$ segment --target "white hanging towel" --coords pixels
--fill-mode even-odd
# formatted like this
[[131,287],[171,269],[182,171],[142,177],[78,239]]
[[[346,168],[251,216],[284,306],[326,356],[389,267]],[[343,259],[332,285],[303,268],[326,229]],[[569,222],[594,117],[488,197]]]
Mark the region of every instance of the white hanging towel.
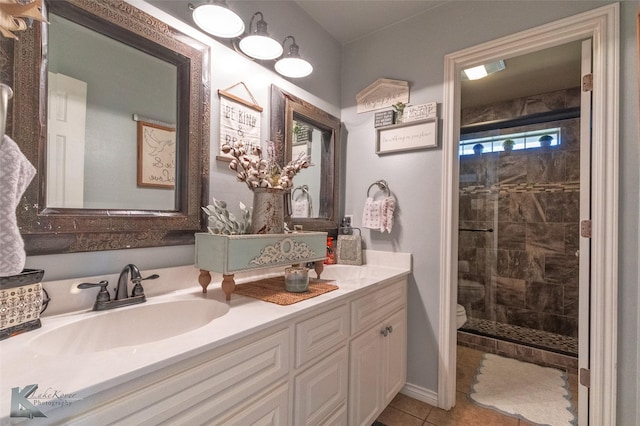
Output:
[[302,198],[292,201],[292,209],[293,211],[291,216],[301,218],[306,218],[310,217],[310,209],[309,202],[307,198]]
[[21,197],[37,172],[33,166],[23,154],[16,143],[4,134],[0,147],[0,276],[7,276],[19,274],[24,268],[26,257],[24,250],[24,244],[17,225],[16,210]]
[[366,200],[363,211],[362,220],[362,226],[365,228],[380,230],[381,226],[382,210],[382,200],[375,200],[371,197],[368,197]]
[[382,209],[380,225],[380,232],[391,232],[393,225],[393,218],[396,205],[396,201],[393,195],[389,195],[391,196],[386,197],[381,201],[382,205]]

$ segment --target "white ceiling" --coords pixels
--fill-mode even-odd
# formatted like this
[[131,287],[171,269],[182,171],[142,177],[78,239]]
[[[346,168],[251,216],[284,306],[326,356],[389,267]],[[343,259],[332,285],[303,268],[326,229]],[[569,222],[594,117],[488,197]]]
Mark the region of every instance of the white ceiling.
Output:
[[[481,80],[473,81],[462,81],[462,107],[475,106],[579,86],[580,80],[580,44],[577,42],[518,57],[505,59],[506,69]],[[295,1],[317,22],[340,43],[344,45],[423,13],[427,13],[451,0],[422,0],[418,1],[400,0],[299,0]]]
[[405,20],[426,12],[444,3],[449,0],[422,0],[418,1],[408,0],[299,0],[295,2],[301,7],[317,22],[339,42],[343,45]]

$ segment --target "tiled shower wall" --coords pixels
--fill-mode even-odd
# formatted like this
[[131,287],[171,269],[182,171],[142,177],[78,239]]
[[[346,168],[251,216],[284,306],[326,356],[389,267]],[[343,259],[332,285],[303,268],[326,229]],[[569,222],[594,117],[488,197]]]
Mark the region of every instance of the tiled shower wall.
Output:
[[[459,260],[468,261],[469,271],[459,273],[459,277],[476,281],[485,286],[485,298],[471,305],[470,316],[575,337],[578,330],[578,266],[579,210],[579,118],[465,135],[464,139],[499,134],[506,134],[561,126],[561,145],[548,148],[535,148],[515,151],[464,156],[460,157],[460,228],[494,228],[494,233],[460,231]],[[515,117],[540,112],[579,106],[579,89],[577,88],[463,111],[463,124]]]

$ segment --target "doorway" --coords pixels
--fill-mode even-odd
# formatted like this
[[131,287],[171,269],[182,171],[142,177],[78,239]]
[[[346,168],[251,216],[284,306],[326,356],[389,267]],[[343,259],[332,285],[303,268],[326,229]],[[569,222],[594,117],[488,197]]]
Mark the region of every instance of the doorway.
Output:
[[588,407],[588,411],[580,414],[580,424],[615,424],[615,383],[616,301],[617,236],[615,224],[617,212],[617,158],[618,52],[617,33],[619,5],[614,4],[445,56],[445,79],[443,155],[443,209],[441,299],[440,358],[438,398],[440,408],[450,409],[455,403],[456,304],[457,300],[458,210],[459,175],[458,152],[460,136],[461,89],[459,76],[462,69],[480,64],[517,56],[583,39],[594,38],[592,158],[590,165],[592,172],[592,200],[590,205],[592,221],[599,231],[592,235],[592,262],[588,272],[591,277],[591,303],[587,308],[590,321],[588,356],[591,379],[588,404],[581,404],[581,410]]
[[[503,61],[507,68],[480,80],[462,81],[459,156],[459,200],[457,302],[460,313],[459,343],[472,344],[487,351],[514,356],[522,360],[565,368],[574,374],[577,370],[578,329],[589,325],[586,317],[579,325],[579,230],[580,218],[588,218],[589,170],[580,171],[581,141],[581,42],[577,41]],[[586,211],[580,213],[580,199],[583,194],[587,196]],[[583,143],[589,151],[589,135],[585,134]],[[581,186],[581,175],[585,173],[586,188]],[[547,355],[540,351],[555,353],[564,357]],[[510,89],[509,81],[520,90]],[[540,68],[540,64],[548,64],[548,68]],[[562,74],[562,79],[550,77]]]

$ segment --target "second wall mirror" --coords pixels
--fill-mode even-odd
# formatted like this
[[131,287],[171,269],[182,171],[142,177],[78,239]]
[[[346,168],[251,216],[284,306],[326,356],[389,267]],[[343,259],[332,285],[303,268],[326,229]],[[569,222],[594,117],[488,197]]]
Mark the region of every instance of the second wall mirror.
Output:
[[281,165],[285,164],[300,153],[304,152],[310,155],[313,166],[298,174],[294,180],[294,187],[292,191],[292,212],[291,221],[293,225],[302,225],[305,230],[334,232],[338,227],[339,206],[340,134],[341,123],[339,119],[308,102],[272,85],[271,90],[271,110],[270,137],[276,144],[278,160]]

